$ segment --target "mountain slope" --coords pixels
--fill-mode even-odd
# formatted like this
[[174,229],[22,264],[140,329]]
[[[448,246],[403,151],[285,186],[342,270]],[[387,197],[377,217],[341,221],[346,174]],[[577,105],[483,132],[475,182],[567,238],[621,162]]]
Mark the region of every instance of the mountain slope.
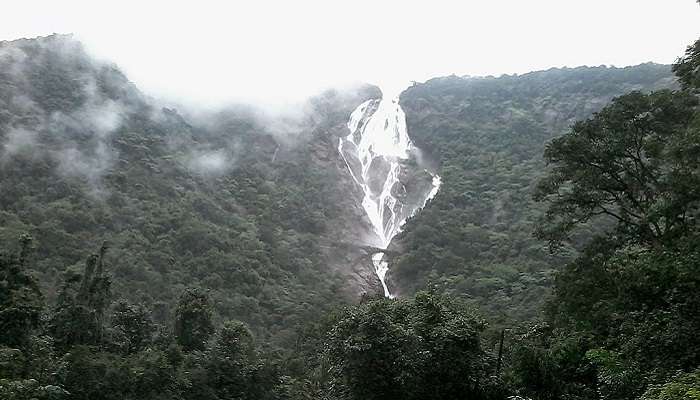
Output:
[[[531,200],[533,185],[545,167],[541,154],[547,141],[564,133],[574,121],[585,118],[601,108],[612,98],[633,90],[647,91],[676,85],[669,66],[645,64],[627,68],[585,67],[570,69],[554,69],[517,76],[477,78],[444,77],[414,85],[401,95],[401,104],[406,113],[410,138],[437,163],[444,183],[434,200],[407,224],[392,246],[397,252],[390,270],[391,278],[399,293],[406,295],[429,286],[468,298],[496,320],[528,319],[536,315],[548,290],[553,269],[562,264],[567,255],[551,256],[532,235],[542,208]],[[573,239],[573,244],[583,242],[585,233]],[[571,247],[568,254],[576,253]]]
[[246,321],[264,341],[285,342],[299,323],[378,285],[368,263],[361,262],[362,251],[353,246],[359,239],[363,216],[353,196],[355,189],[336,153],[337,137],[347,134],[346,117],[360,102],[379,94],[374,86],[346,92],[329,91],[310,100],[299,115],[287,118],[269,115],[250,107],[233,107],[190,120],[144,96],[115,66],[95,61],[69,36],[56,35],[44,38],[0,43],[0,241],[14,244],[20,232],[30,232],[35,237],[37,274],[50,300],[65,274],[81,270],[85,258],[105,240],[109,241],[108,263],[116,293],[147,304],[161,321],[167,321],[170,310],[184,286],[198,285],[207,288],[221,317]]

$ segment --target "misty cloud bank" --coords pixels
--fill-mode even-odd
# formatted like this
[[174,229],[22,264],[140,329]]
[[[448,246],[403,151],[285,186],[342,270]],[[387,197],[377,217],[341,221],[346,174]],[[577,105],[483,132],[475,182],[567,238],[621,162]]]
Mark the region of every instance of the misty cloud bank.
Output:
[[189,169],[194,172],[203,175],[220,175],[226,172],[233,167],[233,158],[228,155],[224,150],[216,150],[218,151],[204,152],[194,151],[188,155],[189,160],[187,164]]
[[[95,63],[85,57],[79,44],[67,38],[53,37],[33,42],[3,43],[0,47],[0,66],[2,70],[3,92],[10,95],[5,97],[4,108],[9,111],[0,121],[0,161],[7,162],[12,156],[23,155],[34,159],[47,158],[60,175],[85,180],[95,193],[101,192],[101,177],[113,166],[119,152],[109,143],[121,126],[123,116],[129,113],[130,106],[120,101],[109,98],[101,86],[97,72],[106,66]],[[73,100],[72,104],[66,104],[56,101],[51,94],[54,90],[58,96],[66,95]]]
[[[0,91],[4,94],[0,100],[0,167],[15,159],[43,161],[60,176],[85,182],[90,193],[101,199],[110,193],[105,178],[127,168],[132,162],[143,163],[157,173],[159,169],[146,148],[138,143],[164,142],[167,157],[192,174],[205,178],[215,178],[241,167],[259,162],[273,164],[317,134],[327,134],[329,121],[338,126],[344,126],[347,115],[335,115],[343,104],[351,103],[368,90],[367,86],[346,87],[341,90],[326,90],[304,101],[282,105],[232,104],[216,108],[178,106],[178,112],[169,104],[144,96],[114,65],[96,60],[87,53],[81,44],[68,35],[53,35],[45,38],[0,42]],[[382,94],[374,87],[371,92],[377,97]],[[251,153],[262,159],[251,159]]]

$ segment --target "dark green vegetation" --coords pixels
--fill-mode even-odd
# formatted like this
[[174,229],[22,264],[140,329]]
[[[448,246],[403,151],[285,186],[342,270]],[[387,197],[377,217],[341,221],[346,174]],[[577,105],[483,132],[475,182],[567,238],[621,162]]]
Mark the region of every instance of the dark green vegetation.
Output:
[[563,250],[553,255],[532,234],[543,208],[531,198],[536,182],[543,174],[545,166],[542,153],[548,141],[565,133],[574,122],[588,117],[600,109],[612,98],[633,90],[647,91],[675,86],[669,66],[646,64],[627,68],[585,67],[570,69],[556,69],[517,76],[505,76],[497,78],[437,78],[410,88],[401,95],[401,103],[406,113],[409,135],[426,154],[436,162],[444,184],[430,205],[409,222],[393,244],[400,254],[393,262],[390,274],[400,293],[408,295],[428,286],[465,298],[480,307],[491,320],[502,322],[532,319],[541,310],[555,270],[572,257],[594,228],[581,230]]
[[164,325],[156,323],[143,305],[120,300],[112,304],[111,278],[105,272],[111,266],[104,264],[106,249],[88,257],[82,273],[67,275],[60,291],[58,304],[46,308],[35,280],[27,272],[33,268],[27,258],[30,238],[23,235],[20,255],[2,253],[0,260],[0,281],[3,285],[0,344],[0,399],[251,399],[396,399],[501,399],[507,391],[494,376],[495,356],[483,348],[480,335],[487,324],[472,309],[454,300],[425,292],[419,293],[414,300],[390,301],[381,297],[365,298],[361,304],[330,314],[320,323],[306,327],[288,356],[263,351],[246,325],[237,321],[227,321],[215,327],[215,312],[209,296],[200,289],[187,289],[181,294],[173,318]]
[[480,335],[486,326],[485,322],[468,307],[449,298],[425,292],[419,292],[413,300],[388,301],[384,299],[371,300],[358,307],[346,309],[336,317],[325,339],[328,361],[333,367],[332,388],[338,388],[338,398],[364,399],[482,399],[501,398],[506,392],[492,375],[496,364],[493,355],[482,350]]
[[302,116],[269,117],[252,108],[235,107],[188,121],[172,109],[157,107],[154,102],[141,94],[116,67],[91,60],[78,43],[65,35],[0,43],[0,224],[0,242],[12,245],[20,233],[28,232],[35,238],[36,252],[32,266],[50,304],[54,304],[65,274],[81,271],[88,246],[108,239],[111,249],[107,256],[115,292],[130,300],[147,305],[157,322],[169,321],[180,293],[187,285],[209,288],[213,307],[221,317],[244,320],[263,340],[290,347],[295,328],[311,317],[350,300],[367,289],[367,283],[332,264],[342,254],[333,241],[354,238],[344,219],[353,202],[344,185],[349,183],[342,161],[331,158],[350,112],[368,97],[377,96],[377,88],[368,87],[353,93],[327,92],[307,102]]
[[111,306],[111,279],[105,272],[105,248],[89,257],[81,274],[66,276],[56,306],[45,311],[46,320],[40,321],[38,317],[44,306],[36,283],[26,272],[33,266],[26,260],[29,238],[24,236],[19,256],[3,253],[0,259],[0,281],[3,285],[0,344],[0,399],[25,399],[255,399],[278,398],[276,393],[285,391],[284,384],[278,380],[275,367],[261,357],[250,331],[240,322],[226,322],[215,332],[213,319],[214,311],[209,299],[204,293],[190,288],[182,294],[174,318],[173,329],[157,325],[143,305],[121,301]]
[[546,176],[539,181],[535,197],[545,201],[548,206],[539,235],[556,243],[567,237],[567,233],[584,223],[594,223],[602,217],[608,221],[578,257],[557,275],[553,297],[548,303],[546,320],[539,326],[518,334],[512,350],[508,375],[522,394],[540,399],[633,399],[694,399],[699,397],[700,336],[700,227],[698,223],[700,200],[699,184],[700,174],[700,118],[697,80],[699,56],[699,40],[674,67],[683,88],[679,91],[659,91],[649,94],[635,92],[619,97],[590,119],[576,123],[570,132],[548,144],[544,155],[550,166]]
[[[325,264],[345,235],[347,193],[326,184],[341,177],[328,152],[354,104],[371,94],[371,88],[356,95],[327,94],[311,101],[312,118],[290,121],[295,141],[260,121],[253,110],[232,109],[195,125],[171,110],[153,108],[114,68],[89,62],[74,42],[51,38],[3,46],[0,89],[7,93],[0,116],[2,137],[0,255],[0,399],[384,399],[503,399],[515,395],[534,399],[679,400],[700,398],[700,228],[700,161],[699,40],[673,68],[678,85],[663,66],[648,65],[620,70],[600,68],[550,71],[518,77],[472,79],[444,78],[411,88],[403,97],[412,137],[438,165],[445,182],[435,200],[407,225],[396,246],[395,281],[406,295],[398,301],[366,295],[355,305],[345,305],[353,296],[339,291],[354,276]],[[492,326],[509,326],[502,351]],[[89,243],[109,238],[94,254],[86,254]],[[6,61],[37,53],[18,64]],[[544,299],[553,276],[553,292]]]

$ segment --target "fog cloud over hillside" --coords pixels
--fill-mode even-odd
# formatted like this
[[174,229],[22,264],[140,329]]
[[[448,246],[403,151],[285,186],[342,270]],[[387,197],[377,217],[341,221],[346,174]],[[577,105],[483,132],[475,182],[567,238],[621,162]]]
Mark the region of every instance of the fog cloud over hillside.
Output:
[[206,175],[209,174],[214,175],[218,175],[224,172],[232,166],[232,160],[222,149],[217,151],[203,152],[193,152],[190,156],[190,160],[188,164],[190,169],[198,173]]
[[[114,163],[118,157],[118,152],[110,143],[113,134],[121,127],[123,116],[128,113],[131,106],[108,97],[97,81],[96,72],[104,66],[86,57],[78,43],[67,38],[54,37],[45,40],[5,44],[0,49],[0,65],[3,69],[4,89],[7,113],[5,124],[0,124],[0,160],[7,161],[9,157],[21,153],[33,159],[48,158],[62,176],[82,178],[90,185],[95,193],[102,192],[101,177]],[[54,90],[56,94],[73,99],[70,104],[55,99],[49,90]],[[56,76],[46,76],[58,71]]]
[[5,136],[5,139],[2,145],[2,152],[0,152],[0,160],[23,151],[31,152],[36,143],[37,133],[36,131],[22,128],[10,128]]

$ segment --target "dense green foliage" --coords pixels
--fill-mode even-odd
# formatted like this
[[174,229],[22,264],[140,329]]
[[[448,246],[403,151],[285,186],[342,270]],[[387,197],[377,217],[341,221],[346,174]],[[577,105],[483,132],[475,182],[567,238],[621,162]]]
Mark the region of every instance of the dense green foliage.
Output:
[[181,297],[176,310],[175,331],[175,335],[179,344],[186,350],[204,350],[207,342],[214,329],[212,318],[213,313],[208,298],[205,294],[198,290],[190,289],[185,292]]
[[[408,294],[430,285],[442,291],[465,297],[480,307],[490,318],[505,322],[533,318],[540,310],[551,283],[554,270],[576,253],[571,247],[552,256],[532,234],[543,208],[531,199],[537,179],[542,176],[545,166],[542,153],[548,141],[565,133],[571,124],[602,108],[610,99],[631,90],[647,91],[673,85],[669,67],[646,64],[627,68],[585,67],[570,69],[556,69],[517,76],[505,76],[497,78],[438,78],[411,87],[402,94],[401,103],[406,112],[409,135],[438,165],[438,171],[444,182],[438,194],[424,210],[406,224],[404,231],[393,243],[400,254],[393,262],[390,274],[400,293]],[[591,232],[579,231],[572,244],[579,245]]]
[[685,90],[697,93],[700,87],[700,74],[697,69],[700,68],[700,41],[696,41],[694,44],[688,47],[684,57],[680,58],[676,64],[674,64],[673,70]]
[[[486,323],[463,303],[431,293],[421,292],[413,300],[365,299],[360,305],[348,307],[328,316],[325,321],[307,331],[308,344],[299,346],[287,356],[263,352],[245,323],[228,320],[215,329],[212,321],[214,312],[207,292],[189,287],[181,295],[170,325],[157,325],[143,307],[122,300],[112,303],[111,281],[104,262],[106,247],[100,253],[89,257],[82,273],[66,274],[59,305],[50,311],[43,306],[36,282],[26,274],[27,264],[25,250],[20,256],[3,258],[3,283],[14,282],[14,291],[30,290],[34,295],[31,323],[26,323],[26,317],[17,313],[3,316],[6,327],[13,320],[19,328],[2,333],[21,333],[22,342],[5,340],[0,345],[0,393],[3,399],[154,399],[243,400],[327,398],[332,399],[444,399],[502,399],[505,392],[494,375],[494,355],[483,349],[481,336]],[[6,300],[2,310],[17,310],[26,305],[26,299],[16,296]],[[34,318],[42,311],[46,318]]]
[[25,343],[31,330],[36,327],[39,321],[43,299],[37,283],[29,276],[26,270],[27,254],[31,239],[28,235],[23,235],[21,239],[22,249],[17,257],[0,251],[0,345],[11,346],[17,346]]
[[669,243],[693,230],[694,216],[691,212],[700,199],[700,182],[695,171],[700,160],[693,144],[697,142],[696,133],[685,129],[695,117],[698,100],[695,96],[682,92],[659,91],[648,95],[636,92],[619,97],[593,118],[574,125],[570,133],[551,142],[545,152],[546,161],[554,166],[546,178],[539,182],[535,198],[549,201],[549,208],[539,234],[553,241],[558,241],[574,227],[597,216],[604,216],[614,220],[619,235],[646,244]]
[[540,197],[547,200],[545,231],[560,234],[576,228],[600,212],[614,219],[611,229],[601,230],[580,256],[558,274],[553,298],[548,302],[547,328],[519,336],[512,353],[511,378],[522,393],[536,398],[667,399],[691,399],[697,396],[700,383],[696,371],[700,364],[700,250],[700,233],[697,225],[700,202],[697,193],[699,175],[700,109],[695,95],[698,69],[689,73],[683,66],[697,64],[699,55],[695,50],[699,40],[674,67],[684,84],[682,91],[662,91],[649,94],[633,93],[620,97],[589,119],[576,124],[569,133],[549,144],[545,153],[551,167],[540,181]]
[[641,398],[641,400],[674,400],[678,399],[691,400],[696,400],[700,399],[700,370],[693,373],[689,373],[681,374],[673,379],[669,382],[662,385],[653,385],[647,390]]
[[[286,391],[271,364],[263,358],[249,330],[240,322],[226,322],[210,341],[214,328],[210,319],[212,312],[207,295],[200,290],[189,289],[182,292],[172,325],[157,327],[143,307],[121,300],[112,306],[111,281],[103,270],[104,247],[99,255],[90,256],[82,273],[67,276],[59,305],[53,310],[45,310],[41,301],[32,300],[31,319],[17,311],[27,307],[27,298],[15,296],[7,300],[2,309],[14,313],[4,315],[5,327],[12,318],[17,322],[12,329],[3,330],[3,341],[0,345],[0,393],[3,399],[252,399],[279,398],[275,393]],[[39,296],[37,283],[25,271],[28,267],[24,250],[19,257],[3,256],[3,284],[13,283],[13,293],[27,291]],[[42,323],[33,315],[43,311],[47,314]]]
[[[341,253],[334,241],[340,238],[352,239],[343,221],[352,201],[343,185],[349,180],[341,161],[335,164],[328,154],[336,154],[337,136],[343,133],[348,114],[367,97],[376,95],[376,87],[349,93],[330,91],[310,100],[298,117],[270,116],[252,108],[234,107],[204,116],[187,118],[144,97],[116,67],[92,60],[71,37],[57,35],[43,38],[0,43],[0,243],[14,243],[19,233],[28,232],[36,238],[37,254],[33,268],[51,306],[75,288],[61,288],[64,269],[79,271],[85,258],[85,243],[108,239],[113,250],[108,253],[114,289],[134,303],[143,303],[161,324],[170,319],[180,292],[188,285],[201,286],[210,289],[211,304],[220,316],[245,321],[255,332],[276,345],[290,341],[297,326],[310,317],[351,300],[366,288],[348,278],[335,261]],[[73,299],[77,306],[65,305],[64,313],[79,312],[82,300]]]
[[485,326],[484,322],[468,308],[452,300],[425,292],[419,292],[413,300],[390,301],[383,299],[371,300],[359,306],[347,309],[336,318],[326,340],[327,351],[336,384],[332,386],[339,393],[341,398],[360,399],[419,399],[423,400],[456,399],[480,399],[497,398],[498,392],[492,375],[495,367],[494,360],[481,348],[480,335]]

